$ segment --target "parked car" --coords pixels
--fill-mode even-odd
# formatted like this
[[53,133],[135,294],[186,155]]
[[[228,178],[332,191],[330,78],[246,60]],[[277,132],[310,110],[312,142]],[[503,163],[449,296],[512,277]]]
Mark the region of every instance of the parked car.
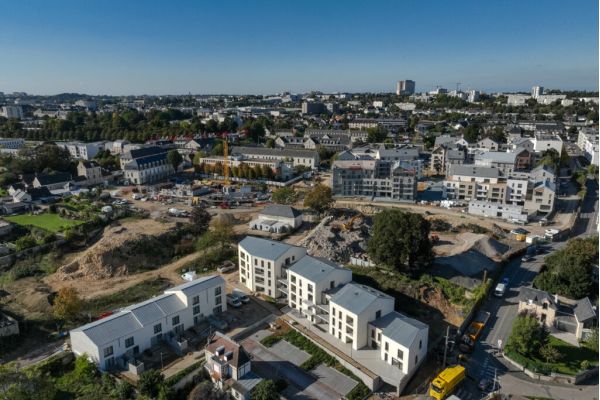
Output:
[[231,261],[227,260],[229,261],[226,261],[216,270],[220,273],[225,273],[233,271],[236,269],[236,265]]
[[209,323],[216,328],[222,330],[227,329],[228,325],[228,323],[218,318],[213,315],[209,315],[208,318]]
[[238,289],[234,289],[232,293],[232,296],[236,298],[245,304],[250,302],[250,300],[248,296],[245,293]]
[[481,391],[487,391],[491,389],[493,384],[492,380],[484,378],[485,379],[481,379],[478,386]]
[[234,295],[227,295],[227,304],[233,307],[237,308],[241,307],[242,303],[239,298],[232,296]]
[[506,285],[503,283],[499,283],[496,287],[494,291],[494,295],[497,297],[503,297],[506,291]]

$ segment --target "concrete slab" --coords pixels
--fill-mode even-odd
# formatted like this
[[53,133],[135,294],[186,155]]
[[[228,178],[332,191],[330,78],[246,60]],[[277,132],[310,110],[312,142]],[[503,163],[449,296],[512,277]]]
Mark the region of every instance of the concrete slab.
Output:
[[295,365],[299,366],[303,363],[310,358],[310,354],[306,352],[299,349],[288,342],[284,340],[280,340],[280,341],[271,346],[270,350],[276,354],[283,359],[289,361]]
[[268,330],[264,329],[265,330],[260,330],[256,332],[250,336],[248,337],[257,342],[259,342],[266,337],[273,335],[271,334],[273,333]]
[[334,369],[323,364],[319,364],[312,372],[313,374],[318,377],[319,380],[329,386],[336,389],[339,393],[345,396],[356,386],[357,382],[346,375]]

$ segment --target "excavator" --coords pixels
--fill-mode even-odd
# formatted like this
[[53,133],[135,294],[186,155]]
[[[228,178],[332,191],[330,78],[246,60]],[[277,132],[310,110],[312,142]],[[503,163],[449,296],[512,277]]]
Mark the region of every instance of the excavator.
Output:
[[342,225],[343,230],[346,231],[351,230],[355,221],[360,220],[362,220],[363,216],[362,213],[358,213],[358,214],[354,216],[347,222],[343,224]]

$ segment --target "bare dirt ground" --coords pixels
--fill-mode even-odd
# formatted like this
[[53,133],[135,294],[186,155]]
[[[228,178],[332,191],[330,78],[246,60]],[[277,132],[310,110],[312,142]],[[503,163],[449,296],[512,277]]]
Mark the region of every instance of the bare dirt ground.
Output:
[[502,257],[510,247],[496,240],[485,234],[477,234],[468,232],[464,232],[459,234],[448,233],[438,234],[440,240],[433,250],[436,256],[451,256],[465,252],[471,249],[477,250],[484,255],[496,261],[501,261]]

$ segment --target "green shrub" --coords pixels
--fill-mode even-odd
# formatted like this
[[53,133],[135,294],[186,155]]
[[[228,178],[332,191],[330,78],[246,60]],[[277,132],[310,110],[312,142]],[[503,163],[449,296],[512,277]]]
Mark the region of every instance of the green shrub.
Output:
[[272,347],[273,345],[281,340],[281,337],[275,335],[271,335],[262,339],[260,342],[262,344],[266,347]]

